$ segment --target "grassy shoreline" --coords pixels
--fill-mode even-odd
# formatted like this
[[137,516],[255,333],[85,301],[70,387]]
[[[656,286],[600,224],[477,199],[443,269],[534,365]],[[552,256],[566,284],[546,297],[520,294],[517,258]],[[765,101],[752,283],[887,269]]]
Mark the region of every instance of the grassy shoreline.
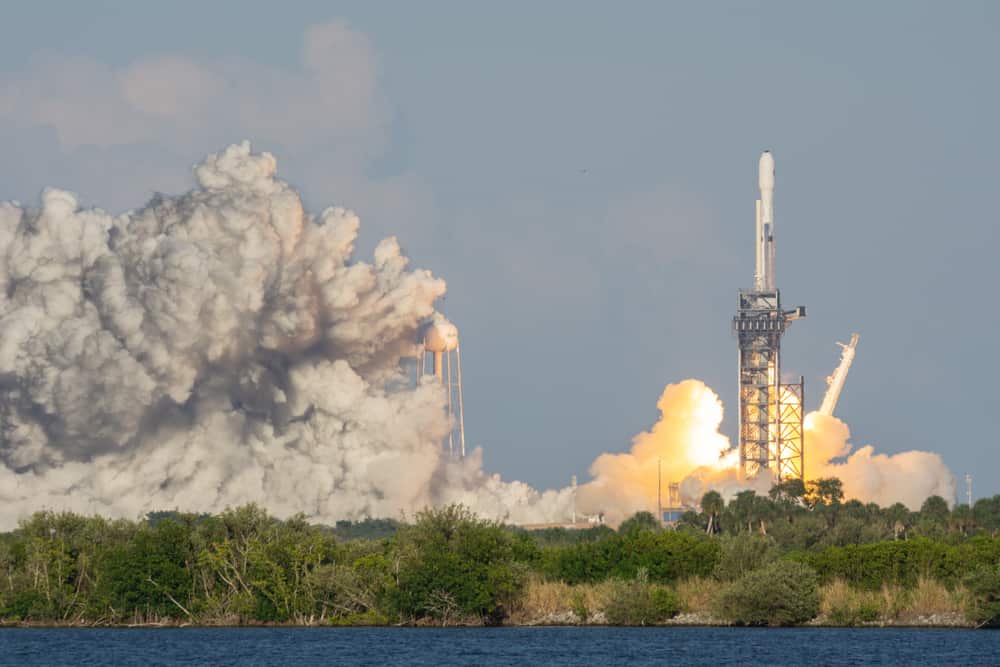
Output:
[[[177,623],[109,625],[77,624],[50,624],[35,622],[11,623],[0,623],[0,629],[79,629],[83,630],[112,629],[201,629],[291,628],[313,629],[360,628],[469,628],[500,627],[504,628],[549,627],[595,628],[602,627],[747,627],[724,622],[696,621],[683,620],[658,623],[645,626],[617,626],[604,623],[543,623],[505,624],[501,626],[485,626],[481,624],[453,624],[447,626],[427,623],[404,625],[285,624],[271,623],[232,625]],[[894,629],[943,629],[970,630],[978,627],[970,622],[918,622],[881,624],[877,622],[854,625],[839,625],[818,620],[797,626],[774,626],[769,629],[794,627],[803,628],[819,628]]]
[[[839,579],[820,587],[820,615],[799,627],[918,628],[942,628],[971,629],[977,626],[964,613],[968,593],[962,586],[950,590],[934,580],[921,579],[913,589],[885,585],[880,591],[859,591]],[[606,627],[620,625],[608,622],[606,610],[621,582],[607,581],[594,584],[569,584],[533,579],[527,583],[520,603],[503,623],[503,627]],[[127,623],[28,621],[20,622],[0,621],[0,628],[257,628],[365,627],[485,627],[479,619],[455,619],[447,624],[424,619],[417,623],[398,624],[319,619],[303,622],[193,622],[172,617]],[[675,589],[681,605],[679,612],[671,618],[647,625],[661,627],[726,627],[735,625],[716,615],[719,594],[722,588],[716,580],[697,577],[680,582]]]
[[[966,617],[965,611],[968,601],[968,592],[960,585],[950,590],[937,581],[921,578],[913,589],[885,585],[878,591],[866,591],[855,589],[839,579],[820,587],[820,614],[802,625],[808,627],[933,627],[973,628],[978,625]],[[529,582],[526,590],[524,607],[513,612],[510,619],[511,625],[608,625],[600,613],[607,604],[614,583],[568,585],[560,582],[536,581]],[[678,583],[676,589],[680,603],[680,614],[654,625],[713,626],[734,625],[720,617],[717,610],[723,586],[711,578],[695,577]],[[593,612],[581,614],[577,613],[582,600]]]
[[750,529],[714,535],[688,524],[666,531],[651,515],[640,513],[618,527],[530,532],[479,518],[460,505],[422,512],[409,523],[395,523],[389,536],[367,536],[309,524],[302,516],[280,521],[253,504],[210,516],[169,513],[137,522],[41,511],[0,537],[0,627],[282,627],[353,626],[406,627],[582,625],[753,625],[833,627],[974,627],[1000,623],[1000,539],[979,533],[855,543],[799,545],[794,538],[774,536],[781,529],[823,528],[827,520],[799,506],[793,523],[774,522],[767,536]]

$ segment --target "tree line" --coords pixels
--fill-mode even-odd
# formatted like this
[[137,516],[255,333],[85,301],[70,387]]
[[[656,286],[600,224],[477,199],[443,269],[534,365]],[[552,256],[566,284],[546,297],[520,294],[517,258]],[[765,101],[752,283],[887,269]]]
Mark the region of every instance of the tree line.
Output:
[[[744,491],[727,503],[712,491],[674,527],[664,529],[651,514],[639,512],[614,530],[603,525],[584,530],[553,529],[528,531],[485,520],[460,505],[428,510],[408,521],[377,519],[326,526],[309,524],[302,515],[279,521],[255,504],[229,509],[217,515],[157,511],[138,521],[88,517],[66,512],[37,512],[0,537],[0,622],[93,625],[168,623],[173,624],[402,624],[503,623],[526,604],[526,589],[539,582],[561,582],[581,596],[586,586],[610,586],[603,609],[608,623],[659,623],[684,609],[676,591],[693,580],[718,590],[712,599],[719,618],[732,622],[784,624],[805,622],[819,613],[819,587],[838,581],[859,591],[875,591],[890,585],[905,591],[928,579],[969,592],[969,619],[986,624],[1000,620],[1000,496],[950,508],[942,498],[930,497],[916,513],[898,504],[888,508],[844,500],[839,479],[776,484],[766,496]],[[591,612],[573,602],[578,618]]]

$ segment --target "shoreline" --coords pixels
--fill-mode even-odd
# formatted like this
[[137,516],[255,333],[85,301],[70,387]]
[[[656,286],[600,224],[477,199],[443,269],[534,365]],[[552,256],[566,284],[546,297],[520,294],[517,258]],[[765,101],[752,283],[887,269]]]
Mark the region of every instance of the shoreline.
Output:
[[359,624],[354,625],[319,623],[305,624],[285,623],[203,624],[186,622],[180,623],[97,624],[34,622],[0,622],[0,629],[121,629],[276,629],[397,628],[401,629],[488,628],[502,629],[523,628],[624,628],[635,627],[658,628],[741,628],[752,627],[762,629],[816,628],[845,629],[946,629],[969,630],[978,629],[975,625],[967,621],[949,617],[939,618],[935,616],[904,622],[872,622],[853,625],[832,624],[825,619],[815,619],[804,624],[791,626],[748,626],[710,620],[681,618],[651,625],[614,625],[602,622],[574,622],[554,619],[550,622],[545,619],[529,622],[511,623],[495,626],[456,623],[452,624],[391,624],[387,625]]

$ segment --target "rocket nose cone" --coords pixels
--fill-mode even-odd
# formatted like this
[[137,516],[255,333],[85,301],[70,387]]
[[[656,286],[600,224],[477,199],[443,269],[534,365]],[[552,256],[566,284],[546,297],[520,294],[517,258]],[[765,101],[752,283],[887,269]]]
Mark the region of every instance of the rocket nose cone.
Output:
[[761,156],[759,162],[759,186],[761,190],[773,190],[775,186],[775,169],[773,155],[768,151],[764,151]]

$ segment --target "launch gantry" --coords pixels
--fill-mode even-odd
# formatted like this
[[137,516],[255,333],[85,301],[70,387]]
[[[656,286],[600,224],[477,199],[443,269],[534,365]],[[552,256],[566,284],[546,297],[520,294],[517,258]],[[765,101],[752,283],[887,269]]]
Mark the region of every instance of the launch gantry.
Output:
[[804,439],[803,418],[804,380],[800,377],[798,383],[782,383],[779,342],[790,322],[805,316],[805,306],[800,306],[787,311],[782,308],[779,291],[775,282],[775,240],[773,215],[774,163],[771,153],[766,150],[761,156],[759,164],[759,184],[761,197],[756,203],[756,235],[755,242],[756,264],[754,288],[739,290],[737,313],[733,320],[733,329],[738,339],[739,433],[740,476],[753,479],[765,469],[770,471],[776,481],[804,477]]

